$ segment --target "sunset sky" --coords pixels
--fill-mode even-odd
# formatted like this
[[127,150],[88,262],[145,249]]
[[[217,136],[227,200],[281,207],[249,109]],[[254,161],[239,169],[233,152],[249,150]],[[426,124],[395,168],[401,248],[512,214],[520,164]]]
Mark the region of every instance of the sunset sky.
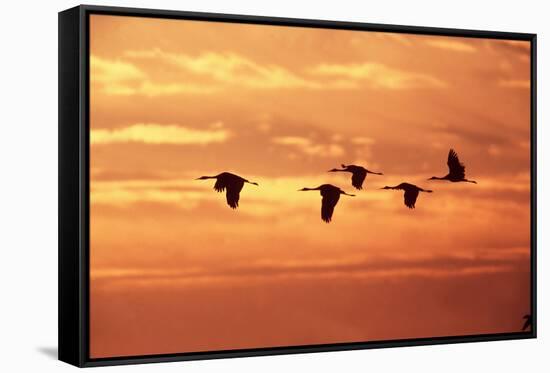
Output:
[[[530,47],[528,42],[127,17],[92,15],[90,21],[91,216],[90,221],[90,352],[92,358],[150,354],[512,332],[520,331],[524,315],[530,312],[530,125]],[[213,191],[214,180],[196,181],[196,177],[230,171],[260,184],[243,187],[238,210],[228,208],[224,195]],[[320,219],[321,198],[318,192],[296,192],[303,187],[315,187],[326,182],[358,196],[341,198],[330,225]],[[479,184],[426,181],[430,176],[445,176],[448,149],[454,148],[466,167],[466,176]],[[368,175],[362,192],[352,189],[349,174],[326,172],[342,163],[362,165],[385,176]],[[413,211],[404,206],[402,192],[379,189],[406,181],[435,191],[420,195]]]

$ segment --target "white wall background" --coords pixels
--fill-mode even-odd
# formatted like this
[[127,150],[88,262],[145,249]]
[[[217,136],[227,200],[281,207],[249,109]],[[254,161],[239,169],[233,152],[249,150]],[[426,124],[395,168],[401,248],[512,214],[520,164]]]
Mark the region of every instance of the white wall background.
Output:
[[[11,1],[2,3],[0,42],[0,91],[2,95],[0,110],[0,369],[5,372],[68,371],[73,368],[55,359],[57,347],[57,12],[78,4],[74,1]],[[538,283],[539,315],[539,338],[535,340],[513,341],[294,355],[118,367],[108,369],[119,371],[162,372],[166,371],[207,372],[358,371],[383,372],[387,371],[432,372],[496,371],[501,372],[544,372],[550,367],[550,329],[547,285],[550,281],[547,250],[550,238],[548,227],[550,197],[543,192],[549,190],[550,150],[546,145],[550,140],[550,132],[546,124],[549,118],[550,92],[550,48],[547,43],[550,32],[548,2],[539,0],[431,1],[416,0],[384,1],[364,1],[343,0],[324,2],[231,0],[143,1],[106,1],[96,4],[213,12],[398,24],[526,32],[538,33],[538,85],[539,233],[538,237],[539,267]]]

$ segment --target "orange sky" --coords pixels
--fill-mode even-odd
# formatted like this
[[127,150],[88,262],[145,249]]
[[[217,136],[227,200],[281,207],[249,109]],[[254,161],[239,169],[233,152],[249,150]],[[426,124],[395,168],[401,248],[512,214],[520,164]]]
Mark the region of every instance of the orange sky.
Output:
[[[530,312],[529,233],[530,50],[528,42],[283,27],[92,15],[90,23],[91,63],[91,246],[90,331],[91,357],[101,357],[491,333],[519,331],[523,315]],[[202,175],[216,175],[225,170],[258,182],[259,186],[244,185],[238,210],[227,207],[224,196],[212,190],[214,182],[193,180]],[[319,192],[297,193],[297,189],[316,186],[328,182],[358,196],[341,198],[330,225],[321,221]],[[447,151],[453,147],[467,167],[467,176],[479,184],[428,182],[430,176],[445,176]],[[353,191],[348,175],[325,172],[341,163],[362,165],[385,176],[368,175],[364,191]],[[402,193],[378,189],[405,181],[435,190],[433,194],[420,194],[415,211],[404,207]]]

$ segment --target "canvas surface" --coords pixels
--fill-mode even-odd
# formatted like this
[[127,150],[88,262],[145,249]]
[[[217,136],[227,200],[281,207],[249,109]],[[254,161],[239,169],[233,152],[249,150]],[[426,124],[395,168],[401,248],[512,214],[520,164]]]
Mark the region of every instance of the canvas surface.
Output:
[[[525,315],[530,313],[530,51],[528,42],[174,20],[94,15],[90,16],[90,352],[92,358],[447,336],[521,332]],[[228,171],[260,185],[244,183],[236,209],[227,206],[226,193],[213,190],[216,179],[195,180],[202,176],[213,176]],[[331,183],[356,197],[340,195],[328,224],[321,219],[321,191],[297,191]],[[453,148],[466,168],[465,177],[478,183],[427,179],[446,176],[449,150]],[[404,191],[379,189],[407,182],[434,192],[420,192],[413,210],[404,205]],[[327,172],[342,165],[359,165],[384,175],[368,174],[358,190],[352,184],[352,172]]]

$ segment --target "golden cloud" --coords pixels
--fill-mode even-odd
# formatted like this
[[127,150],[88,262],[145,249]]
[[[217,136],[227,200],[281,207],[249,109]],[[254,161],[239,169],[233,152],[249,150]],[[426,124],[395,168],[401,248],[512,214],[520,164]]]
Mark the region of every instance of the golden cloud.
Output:
[[128,51],[125,55],[132,58],[143,59],[155,59],[163,61],[179,67],[186,72],[209,76],[219,82],[244,86],[248,88],[268,89],[281,88],[319,88],[319,83],[306,80],[284,68],[273,64],[265,65],[261,65],[249,59],[234,53],[223,53],[207,52],[194,57],[186,54],[170,53],[156,49],[150,51]]
[[363,82],[374,88],[393,89],[428,88],[441,88],[446,86],[446,83],[439,79],[426,74],[410,72],[392,68],[382,64],[367,62],[358,64],[321,64],[311,69],[310,72],[317,75],[337,77],[355,80]]
[[99,82],[112,84],[117,83],[138,80],[143,79],[147,76],[137,67],[130,63],[119,60],[108,60],[92,55],[90,57],[90,67],[91,71],[90,78],[92,82]]
[[216,128],[205,130],[192,129],[178,125],[165,125],[150,123],[139,123],[123,128],[110,130],[106,129],[99,129],[91,130],[90,139],[92,145],[118,143],[139,142],[147,144],[197,144],[202,145],[212,143],[220,143],[226,141],[230,134],[228,130],[221,128]]
[[104,92],[108,94],[115,95],[129,96],[134,95],[142,95],[151,97],[178,94],[207,94],[217,92],[217,88],[210,86],[176,83],[171,83],[167,84],[153,83],[149,81],[146,81],[134,86],[121,84],[105,84],[104,88]]
[[133,64],[119,59],[115,60],[104,59],[93,55],[90,58],[90,78],[92,83],[99,83],[102,87],[103,92],[109,95],[131,96],[132,95],[142,95],[150,97],[177,94],[206,94],[215,92],[216,88],[212,86],[186,83],[155,83],[150,80],[145,72]]
[[322,64],[305,70],[324,79],[313,79],[291,71],[284,67],[273,64],[262,65],[250,59],[235,53],[227,53],[207,52],[194,56],[181,53],[171,53],[156,49],[151,50],[127,51],[125,57],[131,59],[152,59],[179,67],[184,74],[201,75],[209,77],[211,81],[205,84],[175,82],[167,83],[153,82],[144,71],[140,70],[135,64],[119,60],[107,60],[92,55],[91,81],[102,83],[104,93],[115,95],[137,95],[154,96],[180,94],[210,94],[223,89],[226,84],[252,89],[356,89],[360,88],[359,82],[367,82],[371,87],[390,89],[402,89],[422,87],[444,87],[445,83],[431,75],[407,72],[376,63],[371,63],[340,65]]
[[[98,170],[92,169],[91,203],[125,206],[140,202],[149,202],[166,204],[185,209],[193,209],[201,202],[214,201],[224,207],[225,201],[216,193],[212,192],[213,182],[202,182],[193,180],[205,171],[188,171],[184,174],[173,175],[164,179],[140,179],[138,174],[134,179],[113,179],[103,180],[97,177]],[[250,208],[245,212],[254,215],[266,215],[278,213],[286,209],[305,208],[317,209],[318,205],[314,202],[317,197],[313,192],[309,198],[295,191],[303,187],[313,187],[329,182],[343,183],[341,175],[317,173],[293,177],[270,177],[259,175],[247,175],[250,179],[260,182],[261,188],[250,188],[246,190],[249,199],[247,204]],[[486,200],[500,197],[513,202],[513,195],[519,193],[528,196],[530,188],[529,175],[506,175],[506,183],[497,178],[483,179],[483,183],[478,184],[475,193],[470,195],[475,203],[480,203],[479,199]],[[395,200],[395,204],[389,203],[384,208],[392,209],[401,207],[402,194],[396,193],[388,193],[373,188],[362,193],[360,200],[367,202],[387,202]],[[450,187],[444,184],[438,186],[438,194],[447,192],[447,208],[460,209],[465,205],[463,195],[469,189],[466,185]],[[288,137],[281,141],[291,144],[310,144],[299,137]],[[426,178],[426,174],[401,175],[403,180],[421,180]],[[440,209],[440,205],[424,206],[424,209]],[[386,180],[383,184],[392,184],[392,180]],[[450,194],[451,190],[458,194]]]
[[375,258],[349,255],[345,258],[334,259],[298,260],[259,260],[222,267],[215,267],[196,266],[184,269],[166,268],[112,267],[91,270],[90,277],[95,281],[108,281],[110,285],[123,285],[121,281],[132,285],[147,286],[167,285],[172,286],[182,286],[200,283],[220,282],[224,283],[243,280],[260,281],[271,281],[283,278],[346,278],[350,279],[373,278],[419,277],[434,278],[476,275],[486,273],[497,273],[514,271],[518,264],[529,260],[529,248],[517,248],[514,256],[494,254],[500,249],[489,249],[484,253],[478,252],[471,258],[464,256],[418,255],[400,259],[399,255]]
[[442,39],[438,40],[430,40],[426,41],[426,44],[432,47],[453,51],[460,52],[471,53],[476,52],[476,48],[473,46],[464,42],[449,40],[445,40]]
[[294,147],[298,150],[308,155],[312,155],[322,157],[337,157],[341,156],[345,153],[344,149],[341,145],[337,144],[319,144],[315,143],[308,138],[296,136],[283,136],[279,137],[273,137],[272,142],[276,144]]
[[[178,178],[159,180],[96,180],[92,172],[92,186],[90,194],[90,203],[114,206],[128,206],[142,202],[165,204],[186,210],[195,209],[200,203],[211,202],[218,204],[220,208],[226,209],[224,197],[212,191],[214,182],[195,181],[195,178],[201,175],[200,171],[185,173],[184,178]],[[257,175],[248,175],[250,179],[260,182],[261,188],[246,188],[243,193],[247,195],[247,209],[240,212],[256,216],[267,216],[274,214],[297,209],[311,209],[315,210],[319,209],[318,196],[314,193],[305,196],[297,191],[301,187],[322,185],[328,181],[332,175],[315,174],[302,177],[264,177]],[[367,193],[362,196],[362,201],[387,201],[392,200],[393,194],[376,191],[372,193]]]

